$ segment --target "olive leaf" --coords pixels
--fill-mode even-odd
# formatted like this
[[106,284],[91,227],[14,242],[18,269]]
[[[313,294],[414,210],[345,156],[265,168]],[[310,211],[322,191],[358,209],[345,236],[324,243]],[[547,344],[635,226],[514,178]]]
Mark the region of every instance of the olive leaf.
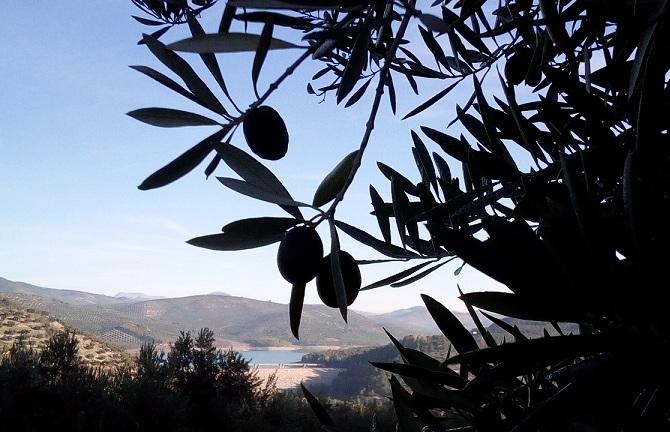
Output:
[[[215,55],[211,53],[201,53],[200,58],[217,82],[227,98],[235,105],[231,96],[230,95],[217,60]],[[206,34],[204,30],[200,24],[194,16],[189,15],[188,21],[188,25],[192,35],[195,36]]]
[[384,278],[378,281],[366,286],[360,289],[362,290],[368,290],[389,285],[397,281],[404,279],[409,276],[413,274],[426,266],[432,263],[432,261],[427,261],[414,266],[404,270],[391,276]]
[[449,261],[445,261],[434,266],[410,277],[404,280],[397,282],[392,283],[390,286],[394,288],[397,288],[409,285],[419,280],[428,275],[447,263]]
[[329,220],[331,243],[330,259],[333,279],[333,285],[335,289],[336,299],[340,312],[345,323],[347,322],[347,296],[342,273],[340,261],[340,245],[335,223],[331,220]]
[[217,177],[218,180],[225,186],[241,194],[263,201],[280,205],[280,206],[299,207],[311,207],[311,205],[293,200],[288,198],[278,196],[267,190],[248,182],[232,178],[222,177]]
[[182,86],[170,78],[159,72],[149,67],[145,66],[134,65],[129,67],[151,78],[157,82],[196,103],[208,109],[210,109],[208,105],[203,101],[187,90]]
[[379,227],[385,242],[391,244],[391,238],[390,223],[389,218],[383,212],[383,208],[385,203],[377,191],[374,186],[370,185],[370,194],[372,203],[374,210],[375,215],[377,219]]
[[292,286],[289,306],[289,318],[291,331],[294,337],[299,340],[299,328],[303,306],[306,285],[303,283],[301,284],[295,284]]
[[357,36],[348,61],[343,73],[337,92],[337,103],[340,103],[349,93],[354,87],[367,63],[368,57],[368,47],[370,39],[370,35],[369,31],[364,31]]
[[454,315],[444,306],[428,295],[422,294],[421,296],[430,314],[444,335],[452,344],[459,353],[463,353],[479,349],[477,343],[472,335]]
[[401,258],[418,257],[419,255],[411,251],[406,250],[402,248],[385,242],[374,237],[368,233],[360,229],[340,221],[334,221],[337,227],[351,237],[360,242],[391,258]]
[[272,42],[272,36],[274,28],[274,25],[271,19],[268,19],[263,28],[259,39],[252,67],[252,81],[254,90],[258,95],[257,84],[260,72]]
[[172,127],[195,126],[207,126],[220,124],[217,121],[198,114],[180,110],[165,108],[157,108],[144,108],[131,111],[126,114],[137,120],[154,126],[172,128]]
[[223,251],[234,251],[255,248],[264,246],[281,241],[286,231],[302,221],[292,218],[260,217],[239,220],[228,224],[222,228],[222,233],[203,236],[192,239],[186,242],[192,245],[208,249]]
[[[260,40],[262,36],[248,33],[227,33],[223,34],[218,33],[214,34],[206,34],[193,36],[170,44],[166,47],[172,50],[180,52],[207,53],[240,52],[249,51],[256,51]],[[299,48],[299,46],[292,43],[274,38],[270,39],[269,49],[282,49]]]
[[[221,144],[216,146],[217,153],[226,164],[241,177],[250,184],[255,186],[277,196],[277,197],[293,201],[293,199],[288,191],[278,178],[266,167],[242,149],[229,144]],[[303,216],[298,207],[291,205],[281,207],[295,218],[303,219]]]
[[314,412],[322,426],[323,427],[333,427],[334,423],[333,421],[325,409],[318,400],[313,394],[309,392],[302,382],[301,382],[300,386],[304,395],[308,402],[313,412]]
[[359,150],[356,150],[344,157],[336,166],[323,180],[318,186],[313,199],[313,206],[319,207],[333,200],[342,189],[344,187],[354,165],[354,163],[359,154]]
[[184,82],[189,90],[200,100],[204,102],[209,109],[220,114],[225,115],[226,111],[221,103],[188,63],[161,42],[149,35],[144,35],[143,39],[150,51],[166,66],[179,76]]
[[162,168],[152,174],[143,181],[137,188],[141,190],[148,190],[164,186],[182,177],[191,171],[197,166],[213,151],[215,146],[231,128],[227,126],[206,138]]
[[443,98],[463,80],[458,80],[433,96],[426,101],[415,108],[404,116],[403,120],[411,117],[415,115],[420,113],[434,104]]

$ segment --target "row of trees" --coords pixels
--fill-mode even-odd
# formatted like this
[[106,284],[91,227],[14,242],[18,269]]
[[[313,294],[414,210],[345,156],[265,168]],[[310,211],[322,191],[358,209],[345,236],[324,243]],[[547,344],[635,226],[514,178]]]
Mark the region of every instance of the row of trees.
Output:
[[[78,341],[71,331],[58,332],[50,338],[42,351],[35,351],[20,338],[10,349],[0,353],[0,428],[4,431],[43,431],[47,430],[90,431],[205,431],[225,429],[232,431],[318,431],[319,426],[308,405],[302,398],[290,393],[279,393],[275,388],[273,378],[263,383],[241,354],[231,350],[223,351],[216,349],[212,331],[202,328],[195,337],[189,332],[182,333],[166,353],[157,351],[153,344],[144,345],[133,364],[119,365],[114,369],[94,369],[84,365],[78,356]],[[353,401],[349,402],[330,402],[337,418],[353,430],[364,431],[369,429],[370,420],[377,412],[389,425],[392,421],[390,406],[378,402]]]

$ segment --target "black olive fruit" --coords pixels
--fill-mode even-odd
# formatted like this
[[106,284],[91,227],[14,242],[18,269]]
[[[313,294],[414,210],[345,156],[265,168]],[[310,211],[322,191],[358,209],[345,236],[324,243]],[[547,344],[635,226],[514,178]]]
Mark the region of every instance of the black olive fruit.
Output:
[[526,47],[519,49],[507,60],[505,67],[505,77],[511,84],[518,85],[525,79],[532,59],[533,51]]
[[319,236],[314,228],[305,226],[295,227],[286,232],[284,237],[279,246],[277,256],[277,262],[278,268],[283,278],[292,284],[301,284],[306,283],[313,279],[318,273],[323,255],[323,245]]
[[[347,297],[347,307],[353,303],[357,296],[361,287],[361,275],[358,265],[353,257],[348,253],[344,251],[339,251],[339,257],[341,270]],[[329,255],[322,259],[320,269],[316,279],[317,292],[322,302],[327,306],[334,308],[338,307],[333,278],[331,262],[331,256]]]
[[260,106],[250,110],[246,115],[243,122],[243,130],[245,138],[252,152],[261,158],[268,160],[276,160],[280,159],[287,153],[289,138],[288,132],[285,124],[282,118],[277,111],[268,106]]

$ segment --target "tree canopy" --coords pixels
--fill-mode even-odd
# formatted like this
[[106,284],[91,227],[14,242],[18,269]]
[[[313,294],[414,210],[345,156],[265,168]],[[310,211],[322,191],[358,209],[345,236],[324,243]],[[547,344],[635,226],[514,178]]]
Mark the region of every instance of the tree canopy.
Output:
[[[603,0],[438,1],[433,2],[348,0],[239,0],[226,2],[218,28],[203,30],[197,16],[215,5],[215,1],[133,0],[146,14],[135,19],[158,29],[141,41],[184,85],[146,65],[134,68],[211,112],[214,118],[170,108],[145,108],[128,113],[137,119],[160,127],[219,125],[220,129],[147,178],[139,189],[159,188],[181,178],[210,157],[205,174],[214,174],[221,161],[240,178],[217,176],[222,185],[246,196],[281,206],[291,217],[255,217],[230,223],[220,233],[189,240],[194,246],[231,251],[282,242],[293,230],[329,224],[331,252],[305,274],[287,273],[293,285],[290,308],[291,327],[297,338],[305,285],[312,277],[345,318],[354,291],[410,284],[456,258],[507,286],[510,292],[473,292],[460,295],[475,319],[479,309],[505,316],[553,323],[556,333],[532,340],[510,327],[510,342],[498,346],[476,318],[475,322],[488,347],[479,348],[471,333],[440,303],[424,295],[426,306],[459,355],[441,361],[404,347],[393,337],[404,363],[377,365],[402,377],[404,386],[394,377],[392,391],[401,430],[584,430],[661,430],[668,427],[668,316],[664,302],[670,214],[670,151],[666,113],[669,104],[668,1],[658,0],[608,2]],[[309,60],[324,65],[307,86],[308,92],[350,108],[368,91],[374,95],[364,133],[358,146],[326,175],[309,203],[294,199],[267,165],[230,142],[241,124],[251,150],[258,158],[272,160],[286,156],[282,116],[266,104],[294,70]],[[471,89],[471,98],[457,106],[448,127],[413,129],[409,145],[416,162],[418,182],[379,162],[378,167],[389,182],[392,200],[386,203],[374,186],[370,187],[371,204],[381,238],[336,218],[336,212],[374,140],[375,120],[381,103],[389,103],[395,112],[397,98],[394,82],[405,79],[417,94],[420,80],[443,82],[441,91],[425,96],[404,118],[423,115],[458,87]],[[371,263],[359,257],[353,264],[339,248],[342,232],[393,260],[420,262],[361,289],[358,265]],[[215,54],[238,51],[255,51],[251,73],[256,101],[245,109],[230,97]],[[257,86],[266,55],[273,48],[300,55],[266,90]],[[178,53],[197,53],[219,89],[215,91]],[[184,22],[193,36],[165,44],[170,28]],[[298,259],[310,242],[300,238],[280,260]],[[232,31],[232,23],[262,23],[260,33]],[[560,322],[579,323],[578,335],[564,335]],[[291,38],[275,38],[276,27],[290,29]],[[310,398],[325,425],[329,416]],[[418,38],[407,38],[409,26],[418,27]]]

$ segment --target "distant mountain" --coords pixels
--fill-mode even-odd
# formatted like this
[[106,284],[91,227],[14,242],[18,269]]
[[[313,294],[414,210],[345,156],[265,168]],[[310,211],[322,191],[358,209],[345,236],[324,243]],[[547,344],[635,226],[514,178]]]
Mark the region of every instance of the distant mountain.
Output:
[[113,296],[118,299],[135,301],[146,300],[162,299],[166,297],[160,296],[150,296],[146,294],[139,292],[119,292]]
[[105,305],[123,303],[129,300],[74,290],[57,289],[41,287],[22,282],[11,281],[4,278],[0,277],[0,294],[5,293],[14,293],[32,295],[58,300],[72,304],[79,305]]
[[[28,284],[0,279],[0,294],[23,307],[46,311],[67,324],[97,336],[123,348],[136,348],[148,341],[166,342],[173,341],[181,330],[197,330],[203,327],[212,328],[220,345],[278,346],[291,345],[374,346],[388,343],[388,338],[384,333],[380,322],[365,317],[351,310],[347,324],[343,322],[337,310],[320,305],[304,305],[299,342],[290,334],[288,319],[288,305],[220,294],[146,300],[126,297],[112,297],[76,291],[44,288]],[[387,329],[400,337],[409,334],[418,334],[419,330],[395,321],[383,323]]]
[[218,291],[214,291],[207,294],[208,295],[214,295],[225,296],[229,296],[231,295],[225,292]]
[[[386,327],[398,326],[412,329],[417,332],[414,334],[427,335],[439,334],[440,331],[428,311],[424,306],[416,306],[409,308],[403,309],[381,314],[365,314],[371,320],[377,322]],[[463,324],[466,328],[471,329],[476,327],[469,313],[465,312],[451,311]],[[491,323],[484,317],[480,317],[485,327]]]

